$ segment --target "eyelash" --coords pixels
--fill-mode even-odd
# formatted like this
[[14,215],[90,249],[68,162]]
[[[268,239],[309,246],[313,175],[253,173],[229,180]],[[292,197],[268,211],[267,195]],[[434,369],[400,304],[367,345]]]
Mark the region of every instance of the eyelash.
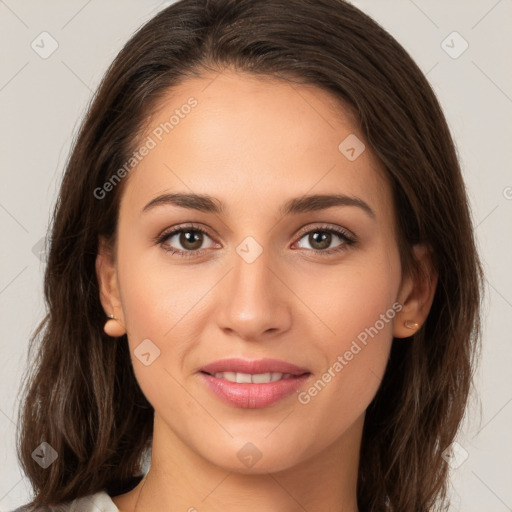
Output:
[[[308,251],[324,256],[329,255],[343,251],[356,243],[357,239],[347,231],[341,228],[335,228],[328,225],[320,226],[301,232],[298,241],[305,237],[304,236],[314,232],[329,233],[337,235],[342,241],[340,245],[334,248],[322,250],[314,249],[305,249]],[[165,245],[164,242],[177,233],[186,232],[199,232],[212,238],[207,231],[196,225],[190,224],[191,225],[180,226],[162,234],[157,237],[154,242],[162,247],[162,249],[175,255],[184,258],[196,256],[209,249],[200,249],[188,251],[178,250]]]

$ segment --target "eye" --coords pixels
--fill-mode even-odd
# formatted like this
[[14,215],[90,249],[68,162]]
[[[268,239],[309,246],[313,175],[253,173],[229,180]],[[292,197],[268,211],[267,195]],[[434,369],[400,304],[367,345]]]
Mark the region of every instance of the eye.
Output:
[[[166,251],[181,257],[189,257],[196,256],[206,250],[214,247],[217,245],[203,228],[196,225],[191,225],[187,226],[179,226],[163,233],[154,240],[158,244]],[[356,243],[356,237],[350,232],[342,228],[329,226],[319,226],[319,227],[302,232],[298,243],[300,249],[307,249],[316,253],[324,255],[341,252]],[[299,243],[304,238],[310,247],[304,247]],[[211,241],[210,246],[204,247],[205,237]],[[332,248],[332,244],[337,238],[340,242]]]
[[156,242],[161,245],[163,249],[179,256],[187,257],[196,255],[204,249],[208,249],[216,244],[212,244],[208,247],[202,247],[206,237],[211,240],[211,239],[207,232],[199,227],[192,225],[189,226],[180,226],[164,233],[157,238]]
[[[298,243],[304,238],[310,247],[304,247],[299,245],[299,247],[309,249],[320,254],[330,254],[339,252],[347,249],[347,247],[354,245],[356,241],[355,236],[350,233],[349,231],[342,228],[326,226],[322,226],[303,232],[303,233]],[[336,239],[340,240],[340,243],[332,248],[331,244],[337,240]]]

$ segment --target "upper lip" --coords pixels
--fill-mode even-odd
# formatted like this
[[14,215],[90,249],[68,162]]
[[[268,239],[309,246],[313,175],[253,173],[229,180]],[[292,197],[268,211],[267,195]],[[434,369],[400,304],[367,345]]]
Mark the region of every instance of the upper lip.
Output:
[[200,371],[212,374],[225,372],[229,372],[253,374],[260,374],[274,372],[298,376],[307,373],[311,373],[306,369],[298,366],[281,360],[267,358],[256,360],[249,360],[233,358],[215,361],[202,367]]

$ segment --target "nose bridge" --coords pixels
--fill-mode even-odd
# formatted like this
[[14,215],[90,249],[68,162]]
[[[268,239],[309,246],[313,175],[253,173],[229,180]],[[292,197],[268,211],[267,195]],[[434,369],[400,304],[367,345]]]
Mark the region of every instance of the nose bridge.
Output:
[[[233,299],[236,297],[248,305],[264,298],[273,287],[271,283],[273,274],[270,268],[271,264],[271,253],[270,249],[262,245],[252,237],[246,237],[235,249],[235,255],[233,259],[234,267],[232,278],[232,285]],[[264,306],[260,303],[260,307]]]
[[257,337],[270,329],[275,330],[282,330],[289,321],[288,307],[282,290],[283,286],[274,274],[271,250],[264,247],[251,237],[247,237],[236,247],[232,262],[234,267],[226,283],[225,293],[221,299],[221,310],[220,319],[221,327],[236,331],[240,337],[248,339]]

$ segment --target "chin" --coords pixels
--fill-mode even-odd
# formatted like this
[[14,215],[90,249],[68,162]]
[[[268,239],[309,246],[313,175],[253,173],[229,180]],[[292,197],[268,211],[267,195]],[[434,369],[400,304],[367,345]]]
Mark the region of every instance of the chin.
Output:
[[274,473],[286,470],[300,463],[307,458],[306,454],[298,451],[297,447],[301,444],[291,436],[286,436],[287,443],[284,443],[282,436],[271,441],[260,434],[245,437],[246,441],[241,441],[242,437],[237,437],[228,445],[217,444],[199,453],[211,463],[228,471],[241,474],[259,474]]

